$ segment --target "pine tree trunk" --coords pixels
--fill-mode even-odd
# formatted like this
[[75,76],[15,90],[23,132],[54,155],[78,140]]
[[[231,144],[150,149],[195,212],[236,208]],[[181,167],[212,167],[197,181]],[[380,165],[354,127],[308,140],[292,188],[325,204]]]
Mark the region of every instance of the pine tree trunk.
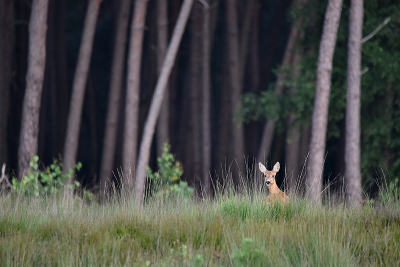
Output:
[[18,174],[21,178],[29,167],[29,163],[33,156],[37,154],[38,144],[39,118],[43,85],[46,57],[46,40],[47,24],[48,0],[33,0],[31,15],[29,26],[29,44],[28,67],[26,79],[26,89],[23,104],[22,118],[20,134],[20,141],[18,155]]
[[248,47],[250,33],[251,27],[250,27],[256,6],[256,4],[257,0],[248,0],[247,2],[246,0],[246,5],[245,12],[243,20],[243,25],[241,30],[240,47],[240,56],[239,60],[240,64],[240,84],[243,85],[244,81],[246,64],[247,60],[246,61],[249,50],[248,52],[247,46]]
[[123,83],[126,48],[126,44],[128,35],[128,30],[129,18],[131,7],[131,0],[121,0],[120,5],[116,29],[116,33],[114,37],[114,46],[113,59],[111,73],[111,77],[108,106],[103,147],[100,176],[100,191],[103,196],[107,195],[109,190],[110,182],[113,179],[112,174],[112,169],[114,165],[114,160],[116,147],[119,113],[119,109]]
[[[160,73],[165,56],[168,46],[168,11],[167,0],[158,0],[156,6],[157,4],[157,65],[158,73]],[[169,91],[167,88],[165,94],[157,127],[157,155],[160,157],[163,151],[163,147],[165,142],[169,141],[169,123],[170,119],[169,112]]]
[[284,21],[285,15],[285,10],[288,5],[286,0],[277,1],[277,5],[273,23],[271,31],[269,35],[269,41],[267,50],[265,58],[262,62],[261,73],[263,74],[260,78],[260,91],[267,89],[268,82],[272,72],[272,64],[274,56],[277,51],[276,45],[278,40],[279,32],[283,31],[282,26],[282,21]]
[[[64,172],[66,173],[76,164],[76,160],[79,140],[79,135],[81,123],[82,111],[85,92],[89,70],[90,61],[92,53],[94,37],[100,4],[100,0],[90,0],[88,6],[82,35],[82,39],[76,68],[74,78],[68,118],[66,138],[64,148],[64,154],[63,158],[64,164]],[[71,177],[68,182],[69,184],[73,184],[74,177]],[[70,190],[64,192],[70,196],[74,193]]]
[[205,197],[209,196],[211,192],[210,180],[211,160],[211,119],[210,114],[211,102],[210,98],[211,92],[210,61],[211,53],[211,42],[210,44],[211,37],[210,10],[208,4],[203,7],[203,13],[202,44],[203,48],[202,53],[202,82],[203,88],[201,98],[202,96],[202,146],[202,192]]
[[[299,160],[300,158],[300,145],[301,129],[300,125],[296,124],[296,114],[292,111],[289,116],[287,129],[286,148],[286,162],[285,164],[287,173],[287,184],[288,190],[292,193],[298,194],[300,191],[300,178],[299,180],[300,164]],[[294,49],[293,55],[291,60],[292,70],[292,74],[294,78],[298,77],[300,73],[299,66],[301,62],[301,58],[299,49]],[[303,39],[303,34],[301,30],[303,23],[303,18],[300,18],[293,26],[298,33],[298,43]],[[291,97],[295,96],[297,92],[297,87],[291,86],[290,93]],[[299,5],[304,4],[308,0],[296,0],[294,4]]]
[[191,159],[193,163],[193,173],[190,173],[191,177],[189,178],[194,178],[194,181],[201,181],[201,167],[202,161],[201,152],[201,131],[202,127],[201,118],[201,100],[200,96],[202,84],[201,85],[202,77],[202,60],[202,30],[202,15],[200,2],[196,2],[193,6],[190,21],[191,36],[190,55],[190,111],[191,115],[188,122],[190,125],[191,133],[189,138],[190,146],[190,154],[188,155]]
[[360,106],[361,84],[361,61],[363,14],[363,0],[352,0],[350,10],[349,27],[348,58],[346,108],[346,127],[345,150],[345,179],[347,195],[347,200],[351,206],[359,206],[362,194],[361,189],[361,177],[360,154]]
[[317,71],[315,99],[312,120],[312,124],[310,146],[310,153],[308,158],[306,183],[307,187],[307,195],[311,200],[319,202],[322,188],[323,171],[325,154],[326,138],[328,115],[329,99],[331,84],[332,63],[337,34],[342,6],[342,0],[329,0],[325,16],[322,35],[320,45]]
[[[232,118],[230,106],[231,106],[231,98],[227,97],[230,93],[229,66],[228,52],[224,49],[222,52],[223,54],[222,75],[221,94],[219,102],[219,106],[218,125],[217,129],[218,133],[218,145],[216,149],[216,158],[215,165],[217,169],[222,171],[218,172],[222,179],[228,178],[224,176],[224,171],[229,168],[233,158],[233,147],[231,144],[231,122]],[[225,33],[224,40],[224,47],[226,47],[226,43],[228,42],[228,37]]]
[[8,162],[7,149],[8,151],[7,128],[8,115],[10,96],[10,92],[12,76],[12,61],[13,57],[14,35],[14,17],[13,6],[14,4],[12,0],[2,0],[0,3],[0,74],[0,164]]
[[[299,174],[300,144],[300,126],[295,123],[296,119],[296,114],[292,111],[289,116],[288,123],[288,130],[286,141],[286,170],[288,174],[287,177],[287,185],[290,192],[295,193],[299,193],[299,183],[298,178]],[[300,56],[299,51],[295,51],[295,55],[293,56],[292,65],[293,71],[292,73],[294,77],[298,77],[299,73]],[[297,92],[297,88],[292,86],[291,91],[291,95],[294,96]]]
[[[252,24],[252,30],[250,40],[250,46],[249,65],[246,69],[249,80],[249,84],[250,86],[249,91],[255,94],[258,94],[259,90],[260,75],[259,52],[259,36],[258,38],[259,30],[259,12],[256,12]],[[255,155],[257,155],[259,148],[260,126],[260,122],[256,121],[252,121],[248,123],[247,130],[246,147],[248,154],[252,156],[251,160],[258,164],[255,160]]]
[[233,147],[233,155],[234,159],[233,170],[238,170],[233,173],[233,180],[237,185],[246,174],[244,159],[245,155],[244,144],[244,130],[242,125],[234,119],[234,115],[241,106],[241,96],[242,90],[240,66],[239,43],[238,23],[237,14],[237,7],[236,0],[226,0],[227,12],[226,19],[227,19],[226,23],[228,28],[228,43],[229,67],[230,87],[231,89],[230,96],[226,95],[222,97],[231,97],[231,124],[232,122],[231,131],[232,138],[231,143]]
[[140,84],[140,75],[144,29],[145,25],[147,9],[147,0],[136,0],[134,7],[134,13],[131,24],[131,27],[128,64],[128,76],[125,109],[125,124],[124,135],[123,158],[123,183],[126,196],[132,196],[134,184],[133,170],[134,170],[137,157],[137,150],[139,121],[139,106]]
[[190,13],[193,2],[193,0],[185,0],[183,3],[167,52],[162,69],[159,76],[147,118],[145,124],[141,143],[136,175],[136,186],[135,190],[136,196],[136,201],[137,205],[142,205],[144,198],[144,193],[146,178],[146,173],[150,155],[151,142],[154,134],[156,123],[159,115],[169,76],[171,72],[176,56]]
[[48,10],[48,25],[46,47],[46,63],[45,76],[42,95],[42,103],[45,103],[40,112],[40,131],[38,149],[38,154],[43,162],[51,162],[56,155],[62,154],[63,150],[66,128],[69,104],[69,91],[67,74],[67,58],[65,46],[65,0],[50,0]]

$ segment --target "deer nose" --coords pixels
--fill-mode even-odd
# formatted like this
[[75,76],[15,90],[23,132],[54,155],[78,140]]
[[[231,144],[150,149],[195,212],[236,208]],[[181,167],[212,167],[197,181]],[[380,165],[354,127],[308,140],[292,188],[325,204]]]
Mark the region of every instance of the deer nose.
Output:
[[271,181],[269,180],[267,180],[266,183],[267,186],[270,186],[271,185]]

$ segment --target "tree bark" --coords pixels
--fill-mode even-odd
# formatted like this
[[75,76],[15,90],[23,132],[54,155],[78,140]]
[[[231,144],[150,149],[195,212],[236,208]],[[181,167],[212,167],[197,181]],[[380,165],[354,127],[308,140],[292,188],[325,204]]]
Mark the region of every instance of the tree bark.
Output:
[[[165,56],[168,46],[168,11],[167,0],[158,0],[156,6],[157,4],[157,65],[158,73],[160,73]],[[157,155],[161,156],[163,149],[164,144],[169,140],[169,123],[170,119],[169,112],[169,90],[166,90],[162,106],[157,128]],[[168,89],[168,83],[167,86]]]
[[[234,169],[238,169],[236,173],[233,173],[233,181],[237,184],[239,183],[246,172],[244,160],[245,155],[244,144],[244,132],[243,125],[239,124],[234,118],[234,115],[241,106],[241,96],[242,90],[240,65],[239,44],[238,24],[237,13],[237,7],[236,0],[226,0],[227,11],[226,22],[228,29],[228,40],[229,70],[230,84],[231,90],[230,94],[231,102],[231,115],[232,113],[231,122],[232,124],[231,129],[233,152],[233,156],[235,161],[234,165]],[[227,95],[222,97],[228,97]]]
[[190,174],[194,181],[200,181],[202,176],[201,171],[202,167],[201,134],[202,129],[201,116],[201,100],[200,96],[202,85],[202,60],[202,12],[200,2],[195,2],[192,9],[192,14],[190,18],[190,30],[191,35],[190,56],[190,114],[191,114],[188,121],[191,131],[190,137],[187,139],[190,143],[188,156],[191,157],[193,164],[193,173]]
[[240,74],[241,74],[240,78],[241,86],[243,86],[244,79],[245,75],[245,70],[248,52],[249,52],[247,48],[248,46],[249,38],[251,27],[250,27],[256,6],[257,0],[248,0],[246,4],[245,13],[243,20],[243,25],[241,30],[240,47],[240,55],[239,59],[240,65]]
[[[251,37],[249,45],[250,45],[249,64],[245,71],[247,71],[248,78],[249,82],[248,85],[250,86],[249,91],[255,94],[258,94],[259,90],[260,75],[259,52],[259,36],[258,38],[259,30],[259,12],[255,12],[252,24],[252,28]],[[251,138],[246,138],[246,148],[249,155],[252,155],[253,158],[258,153],[259,149],[259,137],[261,136],[260,131],[260,122],[256,121],[250,121],[247,126],[247,137],[253,137]],[[254,161],[254,158],[252,159],[257,165],[258,163]]]
[[14,23],[13,0],[2,0],[0,3],[0,74],[0,165],[8,161],[7,151],[8,149],[7,126],[11,84],[12,76],[12,61],[13,57],[14,35]]
[[[68,118],[66,138],[64,148],[64,154],[63,158],[64,164],[64,172],[66,173],[76,164],[76,160],[78,147],[83,104],[89,69],[93,46],[93,43],[100,4],[100,0],[90,0],[88,6],[82,35],[82,39],[77,62],[74,78]],[[66,190],[65,193],[71,196],[74,191]],[[73,176],[68,180],[68,184],[73,184]]]
[[134,183],[133,171],[132,170],[135,166],[137,155],[137,149],[139,121],[139,106],[140,84],[140,75],[143,39],[146,15],[147,11],[147,0],[136,0],[134,7],[134,13],[131,24],[131,36],[129,48],[128,69],[128,74],[126,98],[125,111],[124,147],[123,148],[123,183],[126,196],[130,196],[132,194]]
[[288,5],[286,0],[278,1],[275,14],[271,32],[270,33],[270,39],[265,57],[265,60],[262,61],[261,73],[264,74],[260,78],[260,91],[267,89],[268,82],[272,72],[272,64],[274,55],[276,52],[276,42],[277,44],[279,34],[282,30],[282,23],[285,17],[285,9]]
[[[287,184],[288,190],[292,193],[299,193],[299,184],[298,178],[299,174],[300,142],[300,126],[295,123],[296,119],[296,114],[291,111],[288,121],[286,145],[286,162],[285,164],[287,173]],[[298,77],[299,73],[300,56],[299,51],[295,51],[295,55],[293,56],[292,65],[293,71],[292,73],[294,77]],[[294,96],[297,91],[297,87],[291,87],[291,95]]]
[[362,195],[361,188],[360,144],[360,106],[361,84],[361,60],[363,15],[363,0],[352,0],[351,2],[349,24],[349,31],[347,73],[346,116],[345,160],[345,179],[347,195],[347,200],[351,206],[359,206]]
[[39,118],[43,85],[46,57],[46,40],[47,24],[48,0],[34,0],[32,4],[32,8],[29,26],[29,44],[28,67],[26,79],[26,89],[23,104],[22,118],[20,134],[20,141],[18,155],[18,172],[19,178],[23,176],[25,172],[29,167],[29,163],[33,156],[37,154],[38,144]]
[[315,99],[312,120],[312,124],[310,146],[310,153],[308,158],[306,183],[307,187],[307,194],[310,199],[319,203],[322,185],[326,140],[326,136],[328,116],[329,99],[331,84],[332,63],[337,34],[342,6],[342,0],[329,0],[325,16],[322,35],[320,45],[317,71]]
[[[275,130],[275,119],[269,119],[265,125],[261,141],[257,158],[257,161],[265,162],[267,158],[266,157],[270,151],[273,137]],[[293,25],[289,37],[285,50],[284,56],[282,62],[281,66],[288,66],[293,55],[294,48],[296,44],[298,36],[299,29],[299,25]],[[275,87],[275,94],[279,96],[283,94],[284,88],[284,82],[286,79],[286,73],[281,71],[278,76],[277,81]]]
[[129,19],[131,7],[131,0],[121,0],[116,29],[116,33],[114,37],[114,52],[111,73],[111,77],[108,107],[103,145],[100,178],[100,192],[104,197],[108,194],[110,182],[112,179],[112,169],[114,165],[114,160],[116,147],[119,112],[121,94],[123,83],[125,58]]
[[209,6],[207,0],[205,0],[207,5],[203,5],[203,13],[202,44],[203,48],[202,53],[202,82],[203,88],[201,98],[202,96],[202,166],[202,192],[205,197],[209,196],[211,192],[210,180],[211,158],[211,121],[210,114],[211,102],[210,98],[211,92],[210,61],[211,55],[211,35],[210,12]]
[[[218,145],[216,149],[216,159],[215,166],[219,169],[221,166],[221,172],[218,172],[223,179],[225,179],[224,172],[227,169],[231,167],[233,156],[233,147],[231,144],[231,128],[232,124],[231,122],[232,118],[231,111],[231,98],[225,96],[229,96],[230,92],[230,88],[229,71],[228,67],[229,65],[229,59],[228,52],[223,48],[222,55],[222,73],[221,92],[219,102],[219,106],[218,125],[217,129],[218,133],[218,139],[217,141]],[[223,47],[226,47],[228,41],[228,37],[225,32],[223,41],[224,43]]]
[[[300,165],[299,161],[300,157],[300,140],[301,132],[300,125],[296,124],[296,114],[292,111],[289,116],[287,129],[286,150],[286,157],[285,164],[287,173],[287,184],[288,190],[292,193],[298,194],[300,191],[300,181],[299,177]],[[301,61],[301,56],[298,48],[293,50],[293,55],[291,61],[292,69],[292,73],[293,77],[298,77],[300,73],[299,68]],[[303,18],[301,18],[292,26],[296,28],[299,43],[302,40],[304,35],[301,30],[303,23]],[[290,89],[290,95],[293,97],[297,92],[297,88],[293,86]],[[294,4],[298,6],[308,1],[306,0],[296,0]]]
[[166,85],[174,63],[176,56],[190,12],[194,0],[184,0],[172,37],[157,83],[146,121],[142,138],[138,160],[136,176],[136,186],[135,190],[136,196],[136,203],[141,206],[143,202],[146,177],[146,169],[149,161],[150,155],[151,142],[154,134],[156,123],[158,118],[166,88]]

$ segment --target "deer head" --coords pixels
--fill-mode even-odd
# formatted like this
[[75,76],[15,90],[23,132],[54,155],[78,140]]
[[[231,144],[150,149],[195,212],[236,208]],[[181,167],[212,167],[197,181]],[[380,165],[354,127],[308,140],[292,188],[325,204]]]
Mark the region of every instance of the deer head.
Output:
[[272,193],[276,193],[279,191],[280,191],[276,183],[275,177],[280,168],[280,165],[278,161],[274,166],[273,169],[274,170],[268,171],[266,168],[262,163],[259,163],[259,168],[261,172],[265,175],[265,183],[267,186],[271,194]]

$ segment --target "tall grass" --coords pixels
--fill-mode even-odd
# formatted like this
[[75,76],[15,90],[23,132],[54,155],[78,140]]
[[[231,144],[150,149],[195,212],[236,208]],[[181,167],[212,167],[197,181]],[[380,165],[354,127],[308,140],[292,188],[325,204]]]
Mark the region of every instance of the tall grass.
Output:
[[76,202],[73,206],[64,208],[60,199],[30,198],[19,195],[5,195],[0,197],[0,266],[189,266],[391,266],[400,266],[400,213],[398,202],[392,205],[376,207],[366,206],[356,209],[346,208],[342,205],[314,205],[302,199],[294,199],[283,207],[278,204],[266,205],[264,193],[249,194],[245,193],[236,194],[231,192],[225,194],[221,193],[212,200],[192,200],[183,198],[153,199],[147,202],[142,209],[130,202],[116,199],[105,204]]

